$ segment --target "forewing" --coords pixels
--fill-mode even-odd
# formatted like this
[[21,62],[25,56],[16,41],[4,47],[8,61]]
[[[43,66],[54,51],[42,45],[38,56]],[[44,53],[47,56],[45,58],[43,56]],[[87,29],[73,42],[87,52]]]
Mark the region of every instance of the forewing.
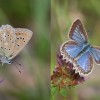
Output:
[[27,29],[21,28],[15,28],[16,39],[13,53],[12,54],[9,59],[11,59],[15,57],[24,47],[28,42],[32,36],[33,32]]
[[100,47],[94,46],[96,47],[91,47],[91,48],[90,52],[94,59],[97,64],[100,64]]
[[2,55],[8,57],[12,54],[14,47],[16,37],[14,28],[12,26],[8,25],[2,25],[0,28],[0,55]]
[[63,57],[63,58],[67,59],[68,58],[72,58],[73,59],[77,57],[79,53],[82,49],[83,45],[77,43],[73,41],[67,41],[69,42],[65,42],[61,47],[60,50],[61,54]]
[[91,71],[93,67],[93,61],[92,56],[91,56],[89,51],[87,52],[86,52],[79,57],[76,61],[76,67],[75,65],[76,68],[74,69],[78,70],[76,71],[80,73],[80,75],[87,75],[90,71],[91,73]]
[[81,44],[82,43],[86,43],[87,41],[87,37],[88,39],[87,34],[87,32],[86,32],[82,23],[78,18],[73,24],[70,30],[69,34],[69,38]]

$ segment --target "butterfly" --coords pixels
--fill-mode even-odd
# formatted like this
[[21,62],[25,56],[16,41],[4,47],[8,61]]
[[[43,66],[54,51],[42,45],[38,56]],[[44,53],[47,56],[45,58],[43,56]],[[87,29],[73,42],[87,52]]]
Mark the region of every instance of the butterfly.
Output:
[[65,59],[67,61],[71,61],[69,62],[73,63],[74,67],[73,69],[75,69],[75,72],[80,74],[81,75],[85,76],[89,74],[92,71],[93,67],[93,60],[98,64],[100,64],[100,47],[96,46],[92,46],[88,41],[88,38],[86,30],[85,30],[83,25],[81,21],[78,18],[73,24],[69,32],[69,39],[71,40],[67,41],[61,45],[60,50],[61,54],[64,60]]
[[33,33],[33,32],[27,29],[23,28],[13,28],[12,26],[8,25],[2,25],[0,28],[0,60],[2,63],[3,64],[5,63],[10,64],[12,63],[12,59],[22,50],[31,38]]

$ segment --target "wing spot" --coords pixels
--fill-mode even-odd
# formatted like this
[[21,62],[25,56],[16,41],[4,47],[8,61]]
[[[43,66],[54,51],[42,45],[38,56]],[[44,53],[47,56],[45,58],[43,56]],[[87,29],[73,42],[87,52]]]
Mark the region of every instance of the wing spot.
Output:
[[18,37],[17,39],[19,39]]
[[24,38],[23,39],[24,41]]
[[9,36],[9,35],[8,34],[8,36]]
[[19,46],[19,44],[16,45]]
[[10,50],[10,49],[9,48],[9,50]]
[[25,42],[25,41],[24,40],[24,42]]
[[22,39],[21,36],[20,39]]

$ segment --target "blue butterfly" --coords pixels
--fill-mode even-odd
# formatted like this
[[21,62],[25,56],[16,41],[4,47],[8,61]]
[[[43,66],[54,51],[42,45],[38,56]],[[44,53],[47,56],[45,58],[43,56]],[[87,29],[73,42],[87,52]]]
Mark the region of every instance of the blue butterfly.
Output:
[[67,59],[66,60],[71,62],[72,63],[73,63],[75,71],[76,73],[78,72],[79,74],[84,76],[89,74],[93,68],[93,58],[94,60],[97,64],[100,64],[100,47],[94,46],[93,46],[88,42],[88,38],[87,33],[84,28],[82,23],[78,18],[73,24],[70,30],[69,35],[70,40],[62,44],[62,46],[60,48],[61,55],[63,56],[63,59]]

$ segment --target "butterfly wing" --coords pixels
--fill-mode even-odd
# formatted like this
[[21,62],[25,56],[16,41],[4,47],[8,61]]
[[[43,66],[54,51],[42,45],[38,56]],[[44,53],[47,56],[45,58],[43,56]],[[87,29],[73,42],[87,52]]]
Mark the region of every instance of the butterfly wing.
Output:
[[73,24],[70,30],[69,34],[69,38],[81,44],[83,43],[87,43],[87,37],[88,39],[87,34],[83,26],[82,22],[78,19],[73,23]]
[[0,28],[0,55],[4,56],[9,57],[13,51],[16,37],[14,28],[12,26],[8,25],[2,25]]
[[73,41],[67,41],[69,42],[65,42],[61,47],[60,49],[61,55],[64,56],[62,57],[66,59],[69,58],[67,59],[72,58],[73,59],[77,57],[79,53],[82,49],[83,45],[77,43]]
[[91,71],[93,67],[93,60],[91,55],[89,51],[87,52],[86,52],[75,61],[76,63],[75,68],[77,72],[79,72],[80,75],[86,75],[91,72]]
[[90,52],[92,56],[97,64],[100,64],[100,47],[94,46],[93,48],[92,46]]
[[16,39],[15,44],[13,51],[13,52],[9,58],[9,59],[13,59],[24,47],[28,42],[32,36],[33,32],[27,29],[21,28],[15,28]]

